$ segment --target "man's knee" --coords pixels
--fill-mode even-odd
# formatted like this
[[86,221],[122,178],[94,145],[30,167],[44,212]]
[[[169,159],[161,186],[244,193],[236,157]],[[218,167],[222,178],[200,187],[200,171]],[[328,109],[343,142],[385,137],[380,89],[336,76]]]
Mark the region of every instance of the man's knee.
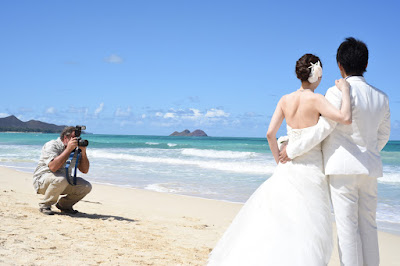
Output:
[[82,178],[79,182],[79,185],[81,190],[84,194],[88,194],[92,190],[92,186],[91,183],[83,179]]
[[87,194],[91,192],[92,188],[92,186],[90,182],[88,182],[85,184],[86,192]]

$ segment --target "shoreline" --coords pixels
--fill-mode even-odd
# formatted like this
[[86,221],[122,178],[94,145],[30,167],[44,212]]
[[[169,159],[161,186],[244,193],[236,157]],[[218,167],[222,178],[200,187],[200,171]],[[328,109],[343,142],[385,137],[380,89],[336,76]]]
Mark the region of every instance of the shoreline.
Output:
[[[139,188],[128,185],[121,185],[110,183],[92,181],[88,180],[93,184],[104,186],[109,186],[119,188],[147,191],[152,192],[164,194],[181,196],[203,200],[219,201],[224,202],[231,204],[237,204],[242,206],[246,202],[241,202],[219,199],[215,199],[197,196],[193,195],[174,193],[173,192],[161,191],[143,188]],[[400,229],[399,224],[391,222],[385,221],[378,221],[378,231],[384,232],[398,236],[400,236]],[[31,172],[21,170],[16,167],[10,166],[0,166],[0,171],[2,167],[3,168],[10,169],[22,173],[27,174],[31,174]],[[334,215],[332,212],[332,220],[334,223]],[[380,225],[383,226],[387,225],[388,226],[380,229]],[[393,224],[396,226],[391,226]]]
[[[235,204],[243,205],[245,203],[241,202],[238,202],[226,200],[218,199],[207,198],[198,196],[182,194],[154,190],[150,189],[142,188],[138,188],[128,185],[119,185],[111,183],[99,182],[88,180],[92,184],[94,184],[102,186],[109,186],[119,188],[129,189],[146,191],[165,194],[174,195],[185,197],[193,198],[197,199],[214,201],[218,201]],[[14,167],[2,166],[0,166],[0,174],[1,172],[1,168],[9,169],[20,173],[27,174],[33,174],[30,172],[28,172],[20,170]],[[84,175],[83,178],[85,178]]]
[[[35,194],[32,184],[32,175],[0,166],[0,197],[2,226],[0,230],[0,264],[24,265],[29,264],[41,265],[52,264],[56,260],[61,260],[67,263],[89,265],[97,264],[114,265],[205,265],[210,251],[215,245],[243,204],[233,203],[221,201],[133,188],[126,188],[109,185],[93,184],[92,192],[75,206],[80,213],[74,216],[60,214],[53,206],[56,214],[52,216],[43,215],[38,210],[38,202],[41,196]],[[400,236],[379,231],[381,258],[381,265],[396,265],[400,259],[400,255],[397,248],[400,244]],[[336,243],[329,266],[339,265],[338,253]]]

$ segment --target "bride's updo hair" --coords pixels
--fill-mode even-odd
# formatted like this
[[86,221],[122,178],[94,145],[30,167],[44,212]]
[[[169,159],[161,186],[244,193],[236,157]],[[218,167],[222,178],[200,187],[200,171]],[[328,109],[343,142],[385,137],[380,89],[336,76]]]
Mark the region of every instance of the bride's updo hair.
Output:
[[312,54],[305,54],[296,62],[296,66],[295,71],[298,79],[299,79],[302,81],[307,81],[309,77],[311,72],[311,68],[309,68],[311,65],[311,63],[315,64],[316,63],[319,61],[321,62],[321,66],[322,68],[322,63],[320,59],[316,56]]

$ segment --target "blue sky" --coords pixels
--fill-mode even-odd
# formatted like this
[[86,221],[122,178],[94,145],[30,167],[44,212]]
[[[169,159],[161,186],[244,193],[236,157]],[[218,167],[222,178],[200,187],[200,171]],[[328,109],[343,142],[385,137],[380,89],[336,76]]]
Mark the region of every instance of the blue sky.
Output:
[[167,135],[175,131],[202,129],[212,136],[264,137],[272,114],[280,97],[299,88],[300,84],[294,73],[295,61],[305,53],[314,53],[321,58],[324,68],[323,80],[317,91],[323,94],[340,77],[335,58],[337,48],[345,37],[353,36],[366,42],[370,51],[369,65],[365,76],[368,82],[386,92],[389,96],[392,116],[392,139],[400,139],[400,87],[397,79],[400,60],[400,20],[399,16],[400,4],[395,1],[256,1],[198,1],[192,0],[134,1],[0,1],[1,62],[0,67],[0,118],[12,114],[24,121],[35,119],[50,123],[70,125],[85,124],[89,132],[105,134]]

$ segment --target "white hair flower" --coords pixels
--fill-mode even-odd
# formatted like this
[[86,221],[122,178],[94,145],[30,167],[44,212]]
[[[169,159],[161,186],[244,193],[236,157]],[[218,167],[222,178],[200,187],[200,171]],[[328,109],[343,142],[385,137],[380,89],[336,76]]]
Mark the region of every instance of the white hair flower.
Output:
[[309,77],[308,80],[310,83],[314,83],[315,82],[321,77],[322,77],[322,68],[320,62],[321,61],[319,61],[315,63],[315,64],[311,62],[309,68],[311,68],[311,72]]

